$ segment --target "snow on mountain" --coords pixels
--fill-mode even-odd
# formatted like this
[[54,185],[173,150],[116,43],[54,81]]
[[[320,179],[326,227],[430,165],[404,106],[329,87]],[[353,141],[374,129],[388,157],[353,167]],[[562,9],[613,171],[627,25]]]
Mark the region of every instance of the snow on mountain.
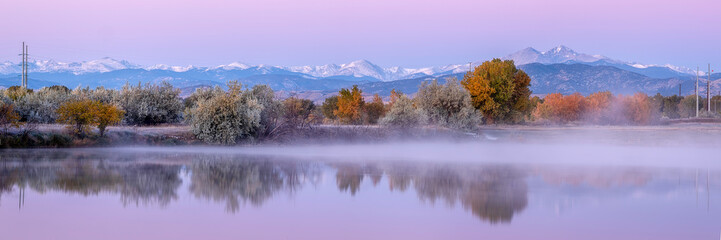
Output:
[[253,67],[249,65],[244,63],[237,62],[233,62],[225,65],[220,65],[215,67],[209,68],[212,69],[233,70],[243,70]]
[[173,66],[162,64],[157,64],[152,66],[143,68],[143,69],[148,70],[161,70],[177,72],[186,72],[197,67],[191,65],[185,66]]
[[527,48],[508,55],[502,59],[507,60],[514,60],[515,64],[520,66],[531,63],[551,64],[564,63],[586,63],[594,65],[602,65],[598,63],[603,63],[603,65],[626,65],[639,70],[638,72],[642,73],[650,68],[662,68],[683,74],[696,74],[695,70],[685,67],[679,67],[668,64],[664,65],[642,64],[634,62],[629,62],[611,59],[601,55],[591,55],[577,52],[565,46],[561,45],[548,50],[549,51],[540,52],[533,48]]
[[[55,72],[79,74],[108,72],[125,69],[161,70],[182,73],[192,70],[199,71],[212,71],[220,76],[229,71],[242,71],[242,75],[227,75],[231,76],[238,76],[272,74],[298,74],[310,79],[329,78],[356,81],[387,81],[462,73],[469,70],[469,64],[456,64],[421,68],[389,67],[381,67],[366,60],[359,60],[344,64],[331,64],[312,66],[284,66],[254,65],[237,62],[210,67],[184,66],[176,66],[161,64],[146,66],[136,65],[124,60],[116,60],[108,57],[102,59],[80,62],[62,62],[51,60],[37,60],[30,63],[30,72]],[[613,66],[654,77],[671,76],[677,73],[684,74],[696,74],[693,69],[668,65],[648,65],[637,63],[614,60],[600,55],[591,55],[577,52],[565,46],[561,45],[542,52],[530,47],[511,54],[502,59],[513,60],[518,66],[533,63],[550,64],[563,63],[568,64],[579,63],[591,65],[600,65]],[[18,63],[8,61],[0,63],[0,74],[8,75],[21,72],[21,68]],[[474,67],[482,62],[473,62]]]
[[52,60],[36,60],[29,63],[29,72],[71,72],[77,74],[96,72],[107,72],[124,69],[133,68],[138,68],[139,66],[124,60],[116,60],[108,57],[91,61],[75,62],[60,62]]
[[565,46],[561,45],[544,52],[540,52],[533,48],[527,48],[511,54],[503,58],[505,60],[513,60],[518,65],[522,65],[530,63],[538,63],[547,64],[562,63],[570,61],[581,62],[593,62],[601,60],[609,60],[606,57],[598,55],[593,55],[578,53]]

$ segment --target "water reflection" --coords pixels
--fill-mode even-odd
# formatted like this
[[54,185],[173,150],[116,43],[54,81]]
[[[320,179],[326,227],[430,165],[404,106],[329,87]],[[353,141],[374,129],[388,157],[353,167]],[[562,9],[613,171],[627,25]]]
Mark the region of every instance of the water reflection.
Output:
[[248,202],[255,206],[259,206],[278,192],[285,191],[291,193],[299,189],[307,182],[314,182],[318,177],[320,172],[314,170],[309,166],[294,162],[274,162],[258,159],[224,157],[224,158],[208,160],[206,156],[199,155],[189,168],[192,173],[190,191],[196,197],[225,203],[228,212],[236,212],[240,207],[242,203]]
[[556,185],[560,192],[568,185],[574,194],[582,193],[584,188],[589,192],[595,193],[602,189],[630,194],[639,187],[650,186],[652,190],[665,191],[671,186],[668,182],[678,176],[679,185],[684,173],[678,171],[662,172],[664,181],[654,181],[660,174],[656,171],[637,169],[617,169],[542,167],[494,164],[451,164],[365,161],[361,163],[351,162],[309,161],[224,154],[114,153],[104,153],[97,151],[43,151],[15,151],[3,152],[0,162],[0,198],[16,191],[20,192],[29,189],[41,194],[53,191],[90,197],[103,193],[117,195],[122,205],[149,206],[164,207],[178,200],[181,186],[185,186],[192,197],[224,205],[226,210],[231,213],[237,212],[246,204],[258,207],[278,195],[293,195],[306,187],[320,184],[324,175],[333,178],[338,193],[354,196],[373,189],[361,189],[366,181],[373,186],[401,192],[414,191],[419,201],[433,205],[445,205],[452,208],[460,207],[487,224],[510,223],[516,215],[523,212],[529,204],[529,184],[537,185],[539,178],[544,185]]

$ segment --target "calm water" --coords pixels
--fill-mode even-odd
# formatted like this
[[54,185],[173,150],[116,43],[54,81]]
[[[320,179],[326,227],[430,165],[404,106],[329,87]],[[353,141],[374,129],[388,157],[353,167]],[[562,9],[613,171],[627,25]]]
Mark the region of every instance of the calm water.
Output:
[[[0,152],[0,239],[719,239],[721,232],[721,172],[716,162],[719,151],[709,147],[695,148],[592,146],[491,144],[493,143],[412,143],[385,145],[226,148],[129,148],[62,150],[16,150]],[[702,159],[713,154],[715,159]]]

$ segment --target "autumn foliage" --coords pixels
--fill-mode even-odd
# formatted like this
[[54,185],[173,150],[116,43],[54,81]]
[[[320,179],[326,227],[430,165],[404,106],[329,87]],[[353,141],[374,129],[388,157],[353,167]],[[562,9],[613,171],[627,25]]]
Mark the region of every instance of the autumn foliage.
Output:
[[0,101],[0,128],[3,134],[7,134],[10,128],[17,128],[22,124],[19,122],[20,118],[18,113],[14,111],[14,105]]
[[553,123],[586,122],[597,124],[631,124],[640,125],[652,123],[652,106],[650,98],[645,93],[637,93],[631,96],[625,96],[623,95],[613,96],[609,91],[590,94],[587,98],[578,93],[567,95],[563,95],[559,93],[550,94],[545,97],[542,103],[538,104],[533,114],[536,120],[547,121]]
[[362,92],[356,84],[350,89],[341,89],[339,92],[338,100],[337,104],[338,108],[334,111],[334,115],[337,116],[341,123],[348,124],[358,124],[362,123],[362,112],[365,102],[362,96]]
[[559,93],[546,95],[544,102],[538,105],[534,112],[534,116],[538,119],[546,119],[558,123],[566,123],[580,120],[586,110],[587,102],[583,96],[578,93],[565,96]]
[[103,135],[107,126],[117,124],[122,120],[124,112],[113,105],[101,103],[100,101],[86,100],[76,100],[67,102],[63,104],[58,108],[57,112],[59,116],[57,121],[60,123],[68,124],[68,128],[74,135],[83,136],[90,132],[90,126],[97,126],[101,136]]
[[469,92],[471,96],[473,105],[482,113],[486,123],[518,123],[523,121],[531,111],[531,104],[529,99],[531,92],[529,88],[531,79],[525,72],[516,68],[515,63],[511,60],[506,60],[494,59],[491,61],[487,61],[466,74],[461,83]]

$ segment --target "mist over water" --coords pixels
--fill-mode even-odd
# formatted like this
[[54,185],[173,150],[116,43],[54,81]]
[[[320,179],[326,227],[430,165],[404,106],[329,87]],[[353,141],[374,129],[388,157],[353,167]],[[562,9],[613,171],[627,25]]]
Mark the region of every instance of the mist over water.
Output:
[[435,139],[358,143],[271,145],[230,147],[133,147],[74,149],[0,150],[0,235],[1,239],[198,239],[235,239],[239,237],[257,239],[407,239],[535,238],[539,236],[550,239],[716,239],[721,228],[721,171],[718,129],[706,128],[689,131],[682,129],[621,129],[569,128],[542,131],[532,129],[488,130],[477,136],[461,140]]

